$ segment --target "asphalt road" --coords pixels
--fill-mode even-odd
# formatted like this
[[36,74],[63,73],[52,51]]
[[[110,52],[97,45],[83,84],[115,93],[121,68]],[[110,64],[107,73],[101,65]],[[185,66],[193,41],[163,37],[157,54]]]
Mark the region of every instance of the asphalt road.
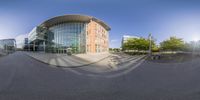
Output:
[[150,62],[145,61],[139,66],[133,70],[129,71],[125,74],[120,75],[116,77],[103,77],[108,74],[100,74],[97,76],[92,74],[89,76],[79,68],[69,69],[57,68],[44,64],[33,59],[20,52],[15,53],[4,57],[0,57],[0,100],[200,100],[200,60],[198,59],[194,60],[190,62],[169,64],[162,64]]

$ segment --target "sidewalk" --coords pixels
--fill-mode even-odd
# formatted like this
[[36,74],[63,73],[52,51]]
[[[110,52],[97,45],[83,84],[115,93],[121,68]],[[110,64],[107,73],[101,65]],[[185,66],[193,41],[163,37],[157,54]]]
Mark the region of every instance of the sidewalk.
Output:
[[106,57],[106,58],[102,60],[97,62],[97,63],[89,65],[90,66],[81,67],[82,70],[89,72],[96,73],[96,74],[99,73],[104,73],[104,74],[108,72],[108,73],[112,71],[118,72],[124,70],[126,70],[132,67],[133,67],[144,60],[145,60],[146,55],[145,57],[145,55],[129,55],[122,53],[113,53],[108,57]]
[[110,56],[110,54],[108,53],[92,54],[78,54],[70,56],[69,56],[65,54],[59,54],[45,53],[41,53],[29,52],[25,52],[27,55],[41,62],[51,65],[63,67],[80,67],[82,66],[91,64],[99,61],[105,58]]
[[8,54],[1,52],[0,51],[0,56],[4,56]]

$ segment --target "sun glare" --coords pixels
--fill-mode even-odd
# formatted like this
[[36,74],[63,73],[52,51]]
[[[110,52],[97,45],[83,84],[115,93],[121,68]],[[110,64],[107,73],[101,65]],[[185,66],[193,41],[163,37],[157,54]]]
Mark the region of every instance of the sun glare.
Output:
[[191,40],[195,41],[199,41],[200,39],[199,37],[193,37],[193,39]]

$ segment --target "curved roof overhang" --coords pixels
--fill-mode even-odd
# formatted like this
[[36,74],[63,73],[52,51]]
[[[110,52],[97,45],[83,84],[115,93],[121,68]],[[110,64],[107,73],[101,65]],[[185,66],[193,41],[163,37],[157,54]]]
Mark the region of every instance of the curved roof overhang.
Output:
[[107,31],[108,29],[108,31],[112,29],[102,21],[98,19],[91,16],[81,15],[64,15],[62,16],[58,16],[50,19],[42,23],[40,26],[45,27],[50,27],[56,24],[59,24],[65,22],[90,22],[90,20],[92,20],[98,23],[103,26]]

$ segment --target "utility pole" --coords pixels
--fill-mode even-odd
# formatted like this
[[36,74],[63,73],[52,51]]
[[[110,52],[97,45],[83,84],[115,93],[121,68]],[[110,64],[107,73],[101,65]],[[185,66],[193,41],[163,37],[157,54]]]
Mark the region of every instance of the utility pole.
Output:
[[153,55],[152,54],[152,41],[151,43],[152,39],[152,34],[150,32],[148,39],[149,37],[149,56]]

